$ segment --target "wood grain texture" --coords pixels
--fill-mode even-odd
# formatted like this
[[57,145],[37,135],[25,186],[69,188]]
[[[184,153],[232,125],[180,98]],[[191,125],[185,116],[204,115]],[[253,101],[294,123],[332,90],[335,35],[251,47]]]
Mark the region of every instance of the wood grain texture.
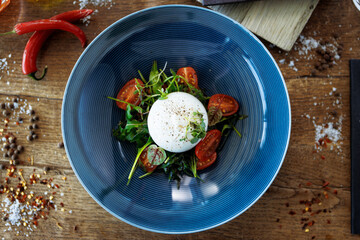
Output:
[[258,1],[246,3],[237,3],[231,4],[210,6],[210,8],[226,15],[232,18],[240,23],[254,33],[259,36],[284,50],[289,51],[292,47],[311,15],[319,0],[307,0],[303,1],[291,0],[272,0],[268,1]]
[[[340,35],[336,41],[343,44],[344,48],[341,57],[332,68],[311,75],[315,63],[321,58],[313,48],[307,56],[299,55],[299,49],[285,52],[278,48],[270,48],[270,42],[263,41],[277,62],[284,59],[285,63],[279,65],[285,79],[291,101],[292,113],[292,130],[289,148],[283,165],[277,177],[266,193],[245,213],[229,222],[216,228],[203,232],[185,235],[167,235],[148,232],[131,226],[117,219],[100,207],[89,195],[80,184],[72,170],[64,150],[56,147],[61,138],[61,108],[63,93],[70,73],[82,50],[79,41],[70,34],[60,32],[53,35],[45,45],[38,59],[38,66],[42,67],[46,65],[50,68],[45,80],[37,82],[29,79],[21,73],[21,60],[23,50],[29,35],[0,37],[0,59],[6,58],[9,65],[9,74],[0,69],[0,103],[15,96],[26,100],[32,105],[40,119],[38,133],[40,138],[30,143],[25,140],[27,133],[28,115],[21,126],[11,125],[13,130],[17,132],[18,141],[25,146],[25,151],[20,157],[20,166],[27,176],[34,170],[41,174],[43,166],[51,166],[47,176],[53,178],[60,185],[63,196],[55,195],[55,203],[63,202],[66,211],[52,211],[48,220],[39,222],[39,228],[34,230],[28,239],[154,239],[161,240],[180,239],[184,240],[239,239],[313,239],[359,239],[359,236],[350,236],[350,167],[349,66],[348,59],[360,57],[360,14],[350,0],[320,1],[301,35],[319,40],[335,41],[332,36],[335,32]],[[78,8],[72,1],[29,1],[13,1],[7,10],[0,14],[0,32],[8,31],[17,22],[49,17],[57,13]],[[119,1],[110,9],[98,7],[99,11],[92,19],[88,27],[78,24],[84,30],[90,41],[113,22],[135,11],[148,7],[164,4],[190,4],[201,5],[194,1],[188,0],[137,1]],[[338,121],[339,115],[343,118],[342,122],[341,139],[338,143],[340,150],[325,148],[320,152],[314,153],[315,137],[314,120],[317,125],[331,121]],[[6,239],[24,239],[24,236],[16,236],[16,232],[8,231],[3,220],[0,220],[0,236]],[[311,205],[311,211],[304,212],[305,206],[301,201],[319,198],[322,202]],[[307,233],[302,228],[305,222],[315,221]],[[31,189],[37,193],[43,193],[47,189],[37,185]],[[324,190],[322,181],[329,181],[331,190]],[[333,120],[329,117],[329,113],[336,109],[338,116]],[[34,166],[27,161],[27,156],[34,156]],[[334,87],[340,96],[328,95]],[[288,65],[293,60],[298,71]],[[5,173],[0,169],[2,182]],[[6,163],[7,159],[0,158],[1,163]],[[66,181],[61,180],[63,176],[67,177]],[[303,45],[297,43],[298,49]],[[319,210],[322,212],[311,216]],[[56,223],[60,223],[62,228],[58,227]],[[4,122],[0,121],[0,129]],[[294,215],[288,214],[294,210]]]

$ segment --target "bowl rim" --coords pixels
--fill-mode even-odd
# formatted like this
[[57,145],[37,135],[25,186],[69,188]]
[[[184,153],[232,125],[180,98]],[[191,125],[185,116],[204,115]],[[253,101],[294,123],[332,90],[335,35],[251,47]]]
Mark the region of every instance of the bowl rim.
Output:
[[[182,4],[170,4],[166,5],[160,5],[139,10],[125,16],[116,21],[107,27],[95,37],[82,53],[76,62],[71,72],[64,92],[61,113],[61,127],[65,151],[71,166],[77,178],[85,190],[92,198],[97,203],[106,211],[116,218],[130,225],[146,231],[165,234],[187,234],[205,231],[222,225],[234,219],[246,211],[256,203],[261,198],[271,185],[278,174],[283,164],[288,148],[290,140],[292,123],[291,118],[291,109],[290,100],[286,84],[283,76],[277,63],[269,51],[261,41],[251,32],[237,21],[219,12],[199,6]],[[178,8],[176,7],[190,8],[216,14],[228,20],[229,20],[248,34],[263,47],[264,50],[273,62],[283,83],[289,111],[289,125],[286,143],[281,161],[277,169],[272,178],[262,192],[244,209],[233,216],[218,223],[204,228],[187,231],[163,231],[142,226],[127,220],[124,218],[117,215],[111,210],[99,201],[89,190],[80,177],[70,157],[70,153],[68,149],[65,134],[64,124],[66,97],[67,96],[71,80],[73,77],[75,70],[84,56],[92,47],[99,38],[116,25],[129,18],[140,13],[162,8]]]

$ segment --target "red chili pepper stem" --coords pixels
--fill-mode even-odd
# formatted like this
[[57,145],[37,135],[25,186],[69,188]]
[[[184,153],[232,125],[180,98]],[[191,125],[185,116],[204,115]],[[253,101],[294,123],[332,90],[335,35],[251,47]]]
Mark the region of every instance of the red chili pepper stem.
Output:
[[16,33],[14,29],[13,31],[2,33],[0,33],[0,36],[5,35],[12,34]]
[[31,73],[27,75],[29,77],[33,79],[38,81],[43,79],[45,76],[47,72],[47,67],[46,65],[41,76],[39,77],[41,78],[38,78],[35,76],[36,72]]

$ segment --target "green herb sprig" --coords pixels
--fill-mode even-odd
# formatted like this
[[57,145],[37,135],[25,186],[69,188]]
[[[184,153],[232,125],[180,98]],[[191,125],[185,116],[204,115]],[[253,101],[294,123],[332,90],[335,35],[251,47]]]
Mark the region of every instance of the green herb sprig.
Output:
[[[179,140],[182,141],[189,141],[193,144],[194,144],[206,136],[206,125],[204,119],[203,114],[197,111],[198,112],[193,112],[192,118],[188,119],[188,124],[186,127],[185,137]],[[189,131],[192,138],[193,139],[188,139],[188,135]]]

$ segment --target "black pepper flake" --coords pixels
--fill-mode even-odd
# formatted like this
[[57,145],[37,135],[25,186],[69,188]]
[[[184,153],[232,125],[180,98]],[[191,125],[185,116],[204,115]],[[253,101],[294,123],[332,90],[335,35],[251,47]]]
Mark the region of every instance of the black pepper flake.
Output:
[[0,164],[0,169],[3,170],[5,169],[5,166],[2,164]]
[[31,115],[34,115],[35,113],[34,109],[33,111],[32,109],[30,112]]
[[63,142],[59,142],[58,144],[58,148],[63,148],[64,147],[64,143]]
[[46,171],[46,172],[50,171],[50,167],[46,166],[44,167],[44,171]]
[[5,103],[1,102],[3,103],[0,103],[0,107],[1,109],[5,109],[6,107]]
[[29,135],[26,137],[28,141],[32,141],[33,139],[32,135]]
[[33,139],[37,139],[38,137],[38,135],[37,134],[33,134],[32,137]]
[[289,212],[290,215],[295,215],[296,213],[296,212],[292,210],[290,211]]
[[32,124],[31,126],[30,124],[28,127],[29,130],[32,130],[33,128]]
[[35,124],[32,125],[33,129],[38,129],[39,128],[37,124],[33,123]]
[[24,148],[22,145],[18,145],[17,148],[18,151],[21,152],[25,149]]

